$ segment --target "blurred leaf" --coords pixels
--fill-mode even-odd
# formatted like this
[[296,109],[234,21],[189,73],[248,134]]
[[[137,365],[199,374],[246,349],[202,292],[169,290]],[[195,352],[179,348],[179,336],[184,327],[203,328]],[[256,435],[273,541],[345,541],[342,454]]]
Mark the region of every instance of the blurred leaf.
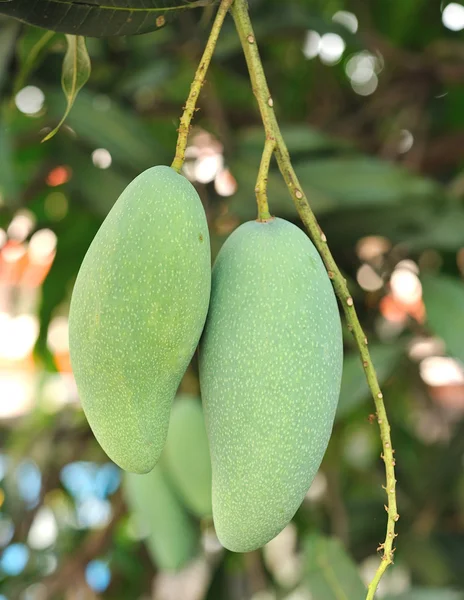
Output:
[[108,213],[122,192],[131,180],[130,176],[120,172],[114,165],[107,169],[99,169],[93,165],[90,154],[86,155],[77,148],[73,148],[68,155],[73,166],[73,176],[68,185],[73,194],[73,198],[81,200],[84,205],[94,214],[104,218]]
[[370,205],[399,204],[406,201],[410,202],[418,197],[422,199],[431,198],[437,193],[437,185],[430,180],[415,175],[396,165],[378,159],[365,156],[357,156],[345,158],[332,158],[296,164],[295,168],[302,184],[310,198],[313,190],[331,198],[333,204],[337,206],[361,207]]
[[305,579],[309,586],[312,597],[318,600],[364,600],[366,593],[366,589],[360,578],[356,564],[352,560],[345,551],[340,541],[334,538],[327,538],[314,534],[307,537],[304,543],[305,569]]
[[10,59],[14,49],[14,43],[20,26],[16,23],[7,21],[6,23],[1,23],[0,28],[0,90],[6,77],[6,73]]
[[[284,125],[281,129],[284,139],[291,154],[351,148],[349,144],[343,140],[339,140],[331,137],[321,131],[305,125]],[[238,137],[238,145],[237,152],[241,155],[253,154],[261,157],[263,149],[264,139],[264,132],[262,127],[253,127],[241,131]]]
[[431,589],[419,588],[414,588],[409,591],[397,596],[386,596],[384,600],[464,600],[464,592],[455,591],[450,589],[442,588]]
[[131,71],[128,77],[122,79],[118,84],[118,89],[120,93],[128,95],[132,94],[141,88],[145,88],[152,91],[159,88],[168,78],[172,73],[174,69],[173,64],[167,60],[156,62]]
[[212,0],[198,0],[194,1],[182,0],[114,0],[108,4],[101,0],[94,0],[86,2],[79,0],[38,0],[32,3],[28,0],[11,0],[0,4],[0,14],[10,16],[30,24],[52,30],[70,34],[97,37],[118,36],[138,34],[158,29],[164,25],[167,18],[182,9],[208,5]]
[[87,51],[85,40],[82,36],[66,35],[68,46],[64,59],[62,69],[62,86],[67,102],[65,113],[56,127],[48,134],[44,137],[42,141],[50,140],[57,132],[66,119],[73,105],[78,93],[88,80],[91,72],[91,65],[90,58]]
[[462,280],[444,275],[437,276],[426,276],[422,277],[423,295],[427,316],[427,323],[432,332],[443,339],[448,353],[464,362],[464,284]]
[[57,36],[54,32],[32,27],[28,27],[23,34],[18,42],[17,53],[19,61],[19,69],[16,76],[14,86],[14,95],[23,88],[32,71],[38,67],[46,52],[57,40]]
[[[312,207],[317,215],[342,210],[364,210],[368,208],[380,209],[392,206],[410,205],[414,202],[434,200],[441,192],[439,187],[432,181],[412,174],[398,166],[373,158],[361,156],[314,158],[310,161],[295,161],[295,170]],[[231,207],[235,214],[244,218],[252,218],[256,211],[251,206],[254,195],[254,187],[259,166],[258,145],[258,134],[256,134],[256,154],[253,162],[251,156],[243,157],[231,164],[232,171],[238,182],[238,193],[231,198]],[[296,213],[285,184],[277,171],[271,170],[268,183],[269,201],[272,214],[284,215],[292,215]],[[321,138],[317,141],[315,135],[312,139],[313,145],[327,143]],[[294,137],[293,143],[301,148],[302,140]],[[394,216],[395,227],[398,223],[398,218]],[[307,150],[310,143],[308,138]]]
[[[336,415],[337,419],[346,417],[370,396],[370,392],[360,358],[356,352],[345,355],[343,369],[340,398]],[[393,371],[403,353],[403,347],[399,344],[392,345],[374,345],[369,347],[372,360],[376,371],[379,383],[381,386]]]
[[408,246],[416,251],[429,248],[433,248],[447,250],[456,250],[462,246],[464,226],[464,209],[456,205],[452,205],[447,209],[441,205],[440,210],[440,214],[434,215],[434,217],[427,222],[428,226],[423,233],[408,236]]
[[9,205],[13,204],[17,198],[18,190],[18,184],[16,164],[13,149],[13,141],[8,108],[6,105],[2,107],[0,105],[0,200],[0,206],[3,204]]
[[[99,148],[106,148],[110,153],[113,160],[129,167],[137,173],[153,165],[162,164],[165,159],[170,160],[145,123],[134,115],[133,111],[118,104],[116,100],[100,95],[94,94],[86,90],[81,91],[66,122],[76,133],[79,140],[84,140],[92,150]],[[46,94],[47,105],[51,115],[56,115],[61,109],[60,95],[55,92],[50,92]]]

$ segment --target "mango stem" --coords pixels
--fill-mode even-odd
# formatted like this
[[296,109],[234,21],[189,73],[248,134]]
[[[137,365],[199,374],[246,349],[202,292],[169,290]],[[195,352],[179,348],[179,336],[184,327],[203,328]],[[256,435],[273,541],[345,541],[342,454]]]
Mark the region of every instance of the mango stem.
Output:
[[265,222],[272,218],[269,210],[267,192],[267,186],[270,163],[276,143],[275,138],[266,138],[259,170],[255,189],[258,211],[258,221]]
[[196,103],[201,91],[216,45],[225,18],[233,0],[222,0],[217,12],[205,49],[197,69],[191,85],[189,95],[182,114],[178,130],[178,136],[175,156],[171,166],[176,172],[180,172],[184,163],[186,150],[191,124],[196,108]]
[[322,258],[344,312],[348,327],[354,337],[360,356],[366,377],[375,405],[383,451],[381,457],[385,464],[387,504],[385,508],[387,513],[387,524],[385,541],[381,546],[383,553],[379,566],[368,588],[366,600],[373,600],[379,582],[387,567],[393,563],[395,532],[395,525],[399,517],[397,510],[396,495],[395,461],[390,432],[390,428],[382,394],[368,348],[368,342],[357,316],[352,296],[327,244],[327,239],[320,227],[296,175],[273,108],[273,102],[267,83],[248,11],[247,0],[235,0],[231,10],[246,60],[254,94],[257,100],[266,134],[266,139],[275,139],[275,152],[279,168],[288,188],[299,215]]

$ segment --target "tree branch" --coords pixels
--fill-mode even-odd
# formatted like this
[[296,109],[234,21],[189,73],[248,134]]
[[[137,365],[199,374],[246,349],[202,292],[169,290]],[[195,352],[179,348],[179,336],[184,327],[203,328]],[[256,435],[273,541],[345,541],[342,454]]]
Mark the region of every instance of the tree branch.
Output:
[[368,342],[358,319],[352,298],[342,275],[328,247],[326,236],[322,231],[303,191],[294,170],[274,112],[272,98],[270,94],[248,12],[246,0],[235,0],[231,10],[244,52],[253,88],[253,92],[257,100],[266,133],[266,138],[271,139],[275,137],[276,143],[275,149],[278,165],[289,190],[299,215],[322,258],[341,304],[350,330],[355,338],[370,390],[375,403],[383,450],[381,457],[385,463],[386,479],[386,490],[388,502],[387,511],[387,528],[385,540],[381,547],[383,551],[382,560],[373,579],[368,588],[366,600],[373,600],[379,582],[385,570],[393,561],[395,530],[395,524],[399,517],[396,504],[396,488],[394,451],[392,447],[389,425],[382,394],[368,348]]
[[191,85],[190,91],[180,122],[175,156],[171,166],[175,171],[180,172],[185,159],[185,154],[191,122],[196,109],[196,103],[205,80],[206,74],[226,15],[233,0],[222,0],[217,13],[203,54]]

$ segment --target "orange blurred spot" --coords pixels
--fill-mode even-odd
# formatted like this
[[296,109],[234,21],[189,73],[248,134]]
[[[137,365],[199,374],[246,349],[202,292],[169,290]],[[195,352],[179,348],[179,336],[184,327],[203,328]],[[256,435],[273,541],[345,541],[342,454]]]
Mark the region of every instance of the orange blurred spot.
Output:
[[62,352],[57,352],[53,354],[55,364],[57,368],[60,373],[72,373],[69,350]]
[[22,243],[10,239],[3,247],[0,252],[0,281],[3,283],[13,285],[17,283],[20,279],[29,262],[26,246]]
[[380,302],[380,311],[383,317],[391,322],[400,323],[404,323],[409,316],[420,323],[423,323],[425,319],[425,307],[421,298],[417,299],[414,303],[404,303],[395,298],[390,293],[389,295],[384,296]]
[[54,187],[64,184],[69,181],[72,175],[72,171],[69,167],[65,166],[58,166],[51,170],[46,178],[46,182],[49,186]]

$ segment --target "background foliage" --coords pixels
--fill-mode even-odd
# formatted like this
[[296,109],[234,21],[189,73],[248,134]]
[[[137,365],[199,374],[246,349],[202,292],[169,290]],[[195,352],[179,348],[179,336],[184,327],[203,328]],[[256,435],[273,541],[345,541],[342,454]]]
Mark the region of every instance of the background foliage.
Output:
[[[178,119],[214,13],[212,5],[195,10],[178,11],[177,19],[156,31],[137,36],[86,39],[93,71],[58,135],[42,145],[40,141],[59,121],[67,105],[60,86],[61,65],[66,48],[65,37],[0,16],[0,446],[0,598],[28,600],[58,598],[271,600],[275,598],[325,600],[360,599],[378,561],[375,550],[384,533],[384,475],[376,424],[362,369],[347,331],[342,392],[333,436],[322,469],[291,526],[262,552],[236,556],[217,547],[210,523],[189,516],[196,541],[194,562],[178,575],[166,573],[148,551],[128,514],[118,472],[98,447],[79,408],[67,354],[66,317],[73,280],[90,241],[122,189],[147,166],[172,162]],[[332,0],[256,0],[249,3],[276,109],[299,175],[337,261],[347,277],[371,345],[374,363],[383,386],[396,451],[400,521],[395,564],[386,575],[378,595],[397,600],[454,600],[463,599],[464,513],[464,371],[464,188],[462,148],[464,144],[464,43],[452,24],[459,23],[459,5],[452,22],[445,2]],[[197,187],[208,215],[214,255],[233,228],[256,215],[253,191],[264,137],[232,21],[228,18],[200,101],[185,171]],[[297,223],[295,210],[276,169],[269,178],[270,211]],[[195,360],[181,385],[182,392],[199,393]],[[21,4],[15,0],[0,7],[4,15]]]

